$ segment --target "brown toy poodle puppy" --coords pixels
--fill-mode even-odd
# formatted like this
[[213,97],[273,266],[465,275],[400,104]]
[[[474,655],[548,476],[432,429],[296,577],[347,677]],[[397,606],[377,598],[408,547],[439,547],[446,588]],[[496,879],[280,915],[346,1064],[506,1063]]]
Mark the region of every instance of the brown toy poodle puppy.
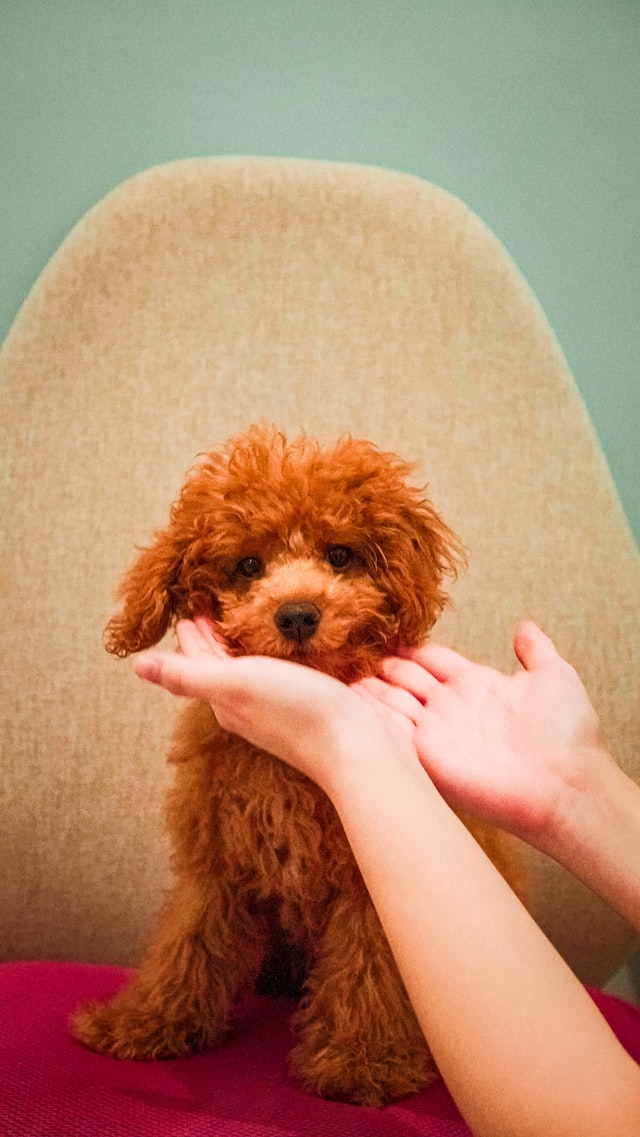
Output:
[[[333,807],[321,790],[303,775],[220,728],[208,704],[196,702],[181,715],[170,755],[176,778],[167,804],[175,880],[137,976],[111,1003],[83,1008],[73,1019],[73,1032],[85,1045],[121,1058],[149,1059],[184,1055],[219,1044],[229,1029],[240,995],[257,986],[297,982],[302,994],[293,1021],[297,1041],[291,1056],[292,1069],[308,1089],[322,1096],[377,1106],[421,1089],[433,1074],[433,1064],[377,917]],[[380,660],[398,645],[422,642],[446,602],[443,581],[461,559],[459,543],[421,491],[407,484],[408,464],[368,443],[345,438],[327,450],[305,437],[290,443],[274,429],[254,428],[203,460],[188,478],[166,526],[138,558],[121,585],[122,610],[108,624],[106,647],[120,657],[155,645],[177,618],[204,614],[213,620],[233,651],[293,659],[349,682],[375,671]],[[512,867],[500,835],[478,826],[472,830],[508,879]]]

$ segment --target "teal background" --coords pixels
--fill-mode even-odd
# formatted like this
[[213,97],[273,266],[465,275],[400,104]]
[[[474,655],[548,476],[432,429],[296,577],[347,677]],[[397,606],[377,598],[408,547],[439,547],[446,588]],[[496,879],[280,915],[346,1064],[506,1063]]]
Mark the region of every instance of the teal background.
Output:
[[640,419],[640,245],[638,203],[640,179],[640,4],[633,0],[208,0],[0,0],[0,338],[44,265],[78,218],[112,187],[140,169],[185,156],[247,153],[346,160],[388,166],[433,180],[464,199],[496,231],[533,287],[566,353],[602,443],[636,537],[640,537],[638,426]]

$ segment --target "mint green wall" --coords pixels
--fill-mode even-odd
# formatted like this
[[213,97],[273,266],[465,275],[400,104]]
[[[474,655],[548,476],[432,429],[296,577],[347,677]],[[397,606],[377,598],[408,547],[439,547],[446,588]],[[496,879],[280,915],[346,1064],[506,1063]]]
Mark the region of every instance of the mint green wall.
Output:
[[140,169],[175,158],[200,154],[247,153],[330,158],[372,163],[407,171],[437,182],[463,198],[501,237],[536,291],[566,353],[599,434],[636,535],[640,536],[639,450],[640,396],[640,266],[638,192],[640,181],[640,2],[627,0],[186,0],[0,0],[0,335],[4,333],[37,274],[76,220],[114,185]]

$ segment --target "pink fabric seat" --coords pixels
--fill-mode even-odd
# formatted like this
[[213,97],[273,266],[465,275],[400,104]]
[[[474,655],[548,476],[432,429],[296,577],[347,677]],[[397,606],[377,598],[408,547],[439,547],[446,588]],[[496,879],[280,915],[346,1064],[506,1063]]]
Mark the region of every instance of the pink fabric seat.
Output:
[[[0,966],[0,1134],[4,1137],[158,1137],[286,1137],[303,1133],[318,1137],[416,1137],[468,1137],[469,1132],[441,1081],[422,1093],[379,1111],[320,1100],[306,1093],[287,1072],[287,1053],[292,1043],[288,1025],[291,1004],[284,1000],[247,999],[230,1041],[217,1051],[185,1059],[147,1063],[114,1061],[86,1050],[71,1038],[65,1025],[69,1012],[82,1000],[107,997],[117,989],[128,973],[119,968],[53,963],[17,963]],[[640,1062],[640,1010],[609,996],[592,994],[626,1049]]]

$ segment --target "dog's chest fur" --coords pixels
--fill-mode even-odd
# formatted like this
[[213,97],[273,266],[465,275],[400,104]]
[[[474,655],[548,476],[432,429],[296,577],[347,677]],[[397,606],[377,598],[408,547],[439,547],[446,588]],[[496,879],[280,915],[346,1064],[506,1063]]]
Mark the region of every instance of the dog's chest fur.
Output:
[[221,730],[207,704],[193,703],[184,712],[175,735],[170,761],[175,765],[175,783],[168,800],[169,821],[174,838],[174,867],[177,873],[207,874],[214,878],[233,879],[240,890],[254,893],[256,903],[279,901],[280,922],[293,934],[300,915],[317,909],[318,922],[326,918],[329,901],[345,888],[364,887],[336,812],[326,795],[307,777],[239,738]]

